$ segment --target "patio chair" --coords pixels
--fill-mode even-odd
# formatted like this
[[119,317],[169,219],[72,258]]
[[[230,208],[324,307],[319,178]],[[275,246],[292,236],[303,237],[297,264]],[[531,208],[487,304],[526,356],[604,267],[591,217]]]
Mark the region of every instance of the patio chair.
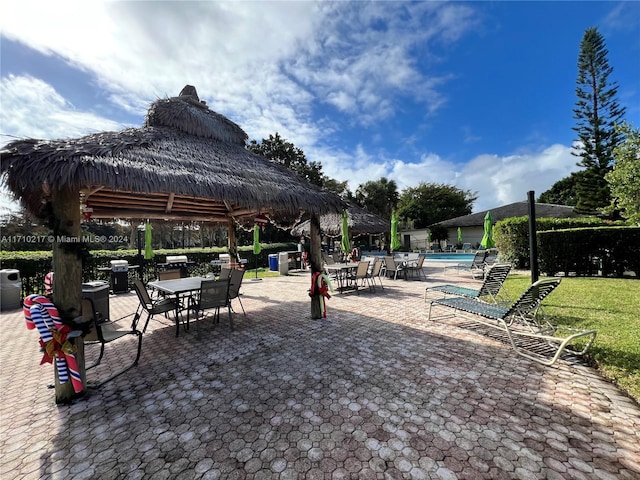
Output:
[[245,272],[245,270],[233,269],[232,268],[229,279],[230,281],[229,292],[230,308],[233,310],[231,303],[231,301],[237,298],[241,306],[244,315],[246,318],[246,312],[241,301],[240,296],[240,289]]
[[[431,319],[433,305],[454,309],[453,317],[459,312],[467,312],[474,321],[488,327],[496,328],[506,333],[508,339],[516,354],[541,364],[549,366],[554,364],[563,352],[567,350],[576,355],[583,355],[589,349],[596,337],[596,330],[580,330],[552,325],[541,311],[541,302],[560,284],[561,278],[550,278],[536,281],[510,307],[487,303],[477,299],[465,297],[454,297],[430,300],[428,318]],[[586,345],[580,350],[571,349],[575,340],[586,336]],[[545,355],[544,350],[552,348],[551,358]],[[542,351],[535,352],[542,345]]]
[[169,270],[164,270],[158,271],[158,280],[162,281],[163,280],[168,280],[181,278],[181,273],[180,269],[167,269]]
[[[145,333],[150,319],[157,314],[166,314],[172,311],[177,311],[180,309],[180,305],[177,299],[171,298],[166,298],[152,299],[142,281],[138,279],[134,279],[133,286],[139,300],[139,304],[134,315],[134,326],[136,326],[143,312],[147,311],[147,317],[141,333]],[[177,318],[175,322],[179,322]]]
[[360,281],[362,288],[367,283],[370,291],[375,291],[375,287],[369,274],[369,261],[359,261],[356,268],[353,279],[352,279],[356,288],[356,293],[359,294],[359,288],[358,284]]
[[322,257],[325,264],[330,265],[332,265],[336,263],[336,262],[333,256],[328,254],[328,253],[323,251],[322,253]]
[[510,264],[494,264],[488,269],[483,282],[479,289],[476,289],[449,284],[427,287],[425,291],[425,302],[430,292],[441,292],[445,298],[448,295],[475,298],[486,298],[490,299],[491,303],[498,303],[503,304],[512,302],[502,287],[512,267]]
[[137,365],[141,354],[142,342],[142,332],[137,330],[135,320],[132,324],[130,328],[126,328],[111,321],[103,318],[96,312],[93,300],[85,297],[82,301],[82,315],[85,322],[91,322],[91,330],[84,338],[85,343],[100,343],[100,349],[98,357],[96,361],[89,365],[85,366],[86,371],[101,364],[105,351],[106,344],[124,338],[128,335],[133,335],[137,337],[137,350],[136,355],[132,363],[110,375],[108,378],[104,379],[97,383],[93,383],[89,386],[96,388],[101,386]]
[[230,284],[230,279],[215,280],[203,280],[199,292],[190,299],[187,316],[187,323],[189,320],[191,311],[195,311],[196,320],[199,319],[200,312],[204,313],[207,310],[214,310],[214,314],[213,319],[214,323],[218,323],[219,319],[220,309],[226,307],[228,312],[229,322],[231,330],[233,330],[233,324],[230,295],[229,296]]
[[231,270],[233,269],[226,267],[221,267],[220,272],[218,278],[220,280],[229,279],[231,275]]
[[382,269],[384,262],[384,260],[380,258],[376,258],[368,274],[374,286],[375,291],[376,278],[378,279],[381,288],[384,289],[382,282]]
[[485,269],[493,265],[497,262],[498,252],[498,250],[493,248],[491,249],[486,250],[486,254],[484,259]]
[[405,276],[417,276],[420,280],[423,276],[426,281],[426,275],[423,269],[423,264],[425,259],[425,255],[420,255],[417,261],[413,262],[403,268],[405,268]]
[[[158,281],[177,279],[181,278],[181,273],[180,269],[169,269],[167,270],[161,270],[157,272]],[[165,292],[153,291],[152,292],[151,298],[162,298],[166,297]]]
[[383,274],[389,279],[393,274],[393,280],[397,279],[397,276],[401,271],[404,276],[404,271],[402,262],[396,262],[392,256],[384,256]]
[[446,273],[448,269],[455,269],[459,272],[462,270],[470,272],[473,278],[484,278],[485,263],[484,262],[487,252],[486,250],[479,250],[475,252],[474,257],[470,263],[460,263],[456,265],[451,265],[444,267],[444,272]]

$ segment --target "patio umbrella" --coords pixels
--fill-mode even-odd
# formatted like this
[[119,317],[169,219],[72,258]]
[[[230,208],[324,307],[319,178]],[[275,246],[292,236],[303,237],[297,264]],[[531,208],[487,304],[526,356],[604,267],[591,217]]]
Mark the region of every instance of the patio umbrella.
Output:
[[463,242],[462,232],[461,227],[458,227],[457,230],[457,242],[460,244],[464,243]]
[[488,210],[484,218],[484,234],[480,245],[486,249],[493,248],[495,245],[492,235],[492,219],[491,212]]
[[392,213],[391,222],[391,250],[394,251],[400,248],[401,244],[399,236],[397,229],[398,229],[398,221],[396,213]]
[[345,209],[342,214],[341,227],[341,236],[342,234],[341,245],[342,251],[346,254],[350,252],[351,248],[350,245],[349,236],[348,215]]
[[152,226],[148,221],[145,225],[145,244],[144,259],[149,260],[153,258],[154,254],[152,247]]
[[427,230],[427,235],[426,239],[427,247],[429,247],[431,243],[432,239],[431,238],[431,231],[429,230]]
[[254,280],[260,280],[257,276],[258,271],[257,258],[258,254],[261,252],[261,248],[259,236],[260,232],[260,228],[258,225],[254,225],[254,236],[253,251],[255,259],[255,276]]

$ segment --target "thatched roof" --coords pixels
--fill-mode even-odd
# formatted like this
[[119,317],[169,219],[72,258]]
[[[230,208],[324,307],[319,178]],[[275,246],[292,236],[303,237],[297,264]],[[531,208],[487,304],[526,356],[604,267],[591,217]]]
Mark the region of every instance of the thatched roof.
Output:
[[[514,203],[464,216],[457,217],[452,219],[437,223],[437,224],[448,228],[463,227],[483,227],[485,214],[490,211],[494,223],[505,218],[525,216],[529,214],[529,203],[524,201]],[[536,218],[548,217],[553,218],[574,218],[584,216],[574,212],[574,208],[569,206],[540,203],[536,203],[535,208]]]
[[[348,203],[347,209],[349,230],[351,234],[362,234],[366,233],[373,234],[384,233],[390,231],[390,221],[383,218],[360,207],[352,203]],[[341,214],[337,213],[322,214],[319,219],[321,232],[327,235],[340,235],[341,231]],[[310,229],[310,220],[306,220],[293,227],[291,233],[296,236],[309,235]]]
[[93,218],[158,218],[176,220],[225,221],[230,217],[245,218],[260,212],[283,217],[297,217],[301,211],[318,213],[341,212],[345,206],[337,196],[317,188],[287,169],[247,150],[244,146],[248,136],[238,125],[207,107],[198,97],[194,87],[186,86],[178,97],[158,100],[150,106],[143,127],[114,132],[104,132],[73,139],[49,140],[26,139],[12,142],[0,151],[0,171],[8,187],[35,214],[45,203],[51,190],[71,187],[79,190],[87,206],[93,208]]

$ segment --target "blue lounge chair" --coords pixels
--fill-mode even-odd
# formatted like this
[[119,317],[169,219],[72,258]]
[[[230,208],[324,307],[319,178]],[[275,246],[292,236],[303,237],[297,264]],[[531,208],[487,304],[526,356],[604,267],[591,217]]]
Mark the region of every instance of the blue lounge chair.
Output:
[[446,297],[447,295],[468,297],[471,298],[487,298],[491,300],[491,303],[510,303],[511,301],[508,295],[503,289],[503,285],[511,269],[511,264],[495,264],[490,267],[485,276],[483,283],[479,289],[476,289],[449,284],[427,287],[425,291],[425,301],[429,293],[434,292],[440,292]]
[[[429,319],[431,319],[433,305],[454,309],[454,316],[459,312],[470,314],[467,318],[471,318],[476,322],[488,327],[500,329],[505,332],[515,352],[519,355],[544,365],[553,365],[566,349],[576,355],[583,355],[589,349],[596,337],[596,330],[579,330],[551,325],[541,310],[541,303],[560,283],[560,278],[550,278],[534,282],[512,305],[507,307],[482,301],[477,299],[465,297],[453,297],[431,300],[429,307]],[[581,350],[572,350],[574,341],[585,336],[586,343]],[[551,358],[535,348],[541,343],[542,350],[552,349]],[[532,340],[537,345],[531,345]]]

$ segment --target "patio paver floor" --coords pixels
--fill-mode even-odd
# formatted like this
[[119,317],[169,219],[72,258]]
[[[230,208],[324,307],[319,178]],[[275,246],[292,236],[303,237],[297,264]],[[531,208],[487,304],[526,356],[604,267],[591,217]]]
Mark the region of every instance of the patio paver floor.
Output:
[[[7,337],[0,347],[3,398],[0,419],[0,479],[207,479],[211,478],[494,479],[640,479],[640,407],[589,367],[569,359],[547,368],[516,356],[507,344],[449,321],[427,322],[423,292],[428,282],[386,280],[384,292],[335,295],[327,301],[327,319],[310,320],[309,274],[300,274],[255,282],[245,279],[242,289],[246,318],[236,302],[235,331],[230,331],[223,314],[218,325],[206,319],[176,339],[172,320],[152,320],[144,339],[140,365],[69,406],[54,405],[52,366],[41,366],[36,332],[26,330],[20,311],[0,315]],[[106,375],[134,353],[134,339],[129,345],[109,344],[102,366],[89,371],[89,379]],[[112,318],[134,311],[138,299],[131,293],[110,296]],[[440,268],[428,270],[429,283],[465,279],[463,275],[443,275]],[[95,346],[86,346],[88,359],[95,354]]]

